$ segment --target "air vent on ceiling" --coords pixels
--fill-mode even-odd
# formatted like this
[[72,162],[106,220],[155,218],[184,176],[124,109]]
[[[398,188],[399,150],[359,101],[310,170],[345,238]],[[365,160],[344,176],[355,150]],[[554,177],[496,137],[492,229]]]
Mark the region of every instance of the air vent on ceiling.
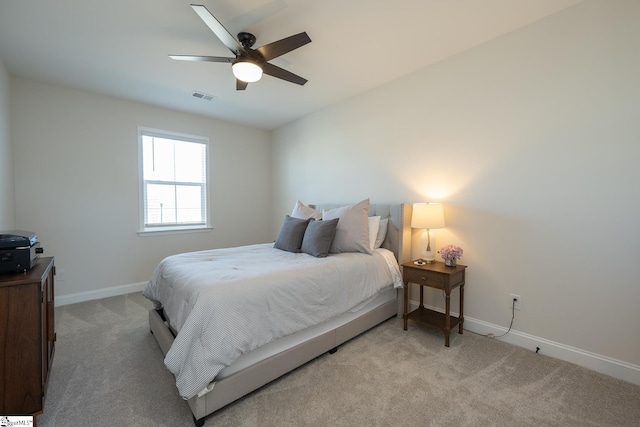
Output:
[[207,101],[210,101],[216,98],[214,95],[210,95],[200,92],[194,91],[192,94],[192,96],[197,97],[195,98],[203,99]]

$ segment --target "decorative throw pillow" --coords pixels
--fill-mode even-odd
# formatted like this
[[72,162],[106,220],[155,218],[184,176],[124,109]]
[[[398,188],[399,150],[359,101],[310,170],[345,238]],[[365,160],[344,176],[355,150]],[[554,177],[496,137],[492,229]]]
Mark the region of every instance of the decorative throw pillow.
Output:
[[305,232],[302,243],[301,251],[315,257],[326,257],[328,254],[335,235],[336,229],[339,220],[337,217],[336,219],[315,221],[310,222]]
[[322,219],[322,213],[306,205],[299,200],[298,200],[295,205],[291,214],[291,217],[303,219],[314,218],[312,219],[318,220]]
[[369,238],[369,231],[368,214],[370,202],[368,198],[356,204],[323,211],[323,220],[339,219],[336,229],[336,233],[330,249],[330,253],[354,252],[371,253]]
[[380,220],[379,228],[374,246],[374,249],[380,248],[382,244],[386,237],[388,226],[389,219],[385,218]]
[[301,248],[304,235],[309,223],[313,219],[302,219],[294,218],[288,215],[287,215],[282,224],[278,235],[274,244],[274,247],[282,250],[297,253],[301,252]]

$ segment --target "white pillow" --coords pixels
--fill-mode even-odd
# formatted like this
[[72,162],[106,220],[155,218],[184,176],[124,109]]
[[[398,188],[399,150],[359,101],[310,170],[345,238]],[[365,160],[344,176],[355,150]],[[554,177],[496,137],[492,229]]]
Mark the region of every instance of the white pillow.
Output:
[[322,219],[322,213],[306,205],[299,200],[296,203],[290,216],[296,218],[303,219],[307,219],[312,218],[316,220]]
[[379,216],[368,217],[369,235],[369,241],[371,250],[375,249],[375,244],[379,229],[381,217]]
[[328,210],[323,210],[322,219],[327,220],[339,218],[334,239],[331,246],[330,253],[355,252],[360,252],[370,254],[371,250],[369,235],[369,227],[368,214],[370,202],[368,198],[356,204]]
[[386,219],[381,219],[379,224],[379,228],[375,242],[374,247],[374,249],[380,248],[384,240],[385,240],[388,228],[388,224],[389,218],[384,218]]

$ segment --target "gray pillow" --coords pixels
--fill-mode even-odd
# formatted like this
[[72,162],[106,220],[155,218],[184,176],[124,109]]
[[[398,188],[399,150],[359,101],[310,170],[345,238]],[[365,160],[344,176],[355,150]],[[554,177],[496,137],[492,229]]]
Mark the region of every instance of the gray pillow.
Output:
[[282,224],[278,235],[273,247],[286,251],[297,253],[301,252],[302,241],[307,227],[312,219],[300,219],[291,217],[287,215]]
[[328,220],[312,221],[308,226],[305,232],[301,248],[302,252],[306,253],[315,257],[326,257],[328,254],[336,232],[336,227],[338,223],[339,219]]

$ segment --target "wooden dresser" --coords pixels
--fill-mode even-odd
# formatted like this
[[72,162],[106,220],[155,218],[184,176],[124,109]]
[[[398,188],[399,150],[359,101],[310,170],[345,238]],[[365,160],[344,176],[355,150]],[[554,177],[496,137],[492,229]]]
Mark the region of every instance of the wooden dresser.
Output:
[[36,415],[42,412],[48,375],[52,364],[55,346],[54,301],[54,280],[55,270],[53,257],[45,257],[39,259],[34,267],[25,273],[0,274],[0,414],[23,415]]

